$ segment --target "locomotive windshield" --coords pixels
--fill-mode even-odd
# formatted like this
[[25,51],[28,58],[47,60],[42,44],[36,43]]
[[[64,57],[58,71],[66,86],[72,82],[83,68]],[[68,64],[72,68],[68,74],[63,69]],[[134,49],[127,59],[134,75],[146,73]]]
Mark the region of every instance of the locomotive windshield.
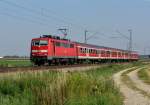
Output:
[[44,46],[48,45],[48,41],[44,40],[35,40],[33,41],[32,42],[32,46]]

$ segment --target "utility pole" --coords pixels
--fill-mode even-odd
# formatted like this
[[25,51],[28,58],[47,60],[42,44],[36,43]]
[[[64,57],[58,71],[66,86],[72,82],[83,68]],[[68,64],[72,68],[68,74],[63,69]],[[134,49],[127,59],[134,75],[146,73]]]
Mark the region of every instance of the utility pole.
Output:
[[129,51],[132,52],[132,42],[133,44],[132,39],[132,29],[130,29],[128,30],[130,34],[129,43]]
[[65,39],[68,34],[67,33],[68,29],[64,28],[59,28],[61,29],[57,29],[62,32],[64,36],[63,38]]
[[[131,55],[133,48],[133,44],[132,33],[132,29],[127,30],[129,31],[130,36],[128,38],[127,36],[123,34],[118,31],[115,31],[118,33],[124,38],[128,40],[129,40],[129,46],[128,50],[129,54]],[[131,57],[132,56],[130,56],[130,57]]]
[[144,47],[144,55],[146,55],[146,47]]
[[87,44],[87,32],[89,31],[85,30],[85,42],[83,43]]
[[132,48],[132,29],[130,29],[128,30],[130,34],[129,41],[129,52],[131,58]]

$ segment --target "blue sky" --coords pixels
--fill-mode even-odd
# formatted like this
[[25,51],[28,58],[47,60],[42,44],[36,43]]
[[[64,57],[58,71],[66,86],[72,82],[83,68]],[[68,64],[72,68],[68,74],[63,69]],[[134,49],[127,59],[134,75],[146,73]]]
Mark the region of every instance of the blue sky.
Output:
[[84,40],[84,30],[86,29],[89,31],[88,36],[92,35],[98,32],[95,39],[94,37],[88,41],[88,43],[118,48],[127,49],[128,40],[121,38],[113,39],[110,37],[119,36],[119,34],[115,31],[118,30],[124,35],[129,36],[128,28],[133,30],[133,39],[134,45],[133,43],[134,50],[139,51],[139,53],[143,53],[144,48],[146,48],[146,53],[149,54],[150,52],[150,48],[149,44],[150,40],[150,0],[0,0],[0,56],[7,55],[29,55],[30,51],[30,42],[32,38],[37,37],[43,34],[61,34],[57,30],[58,28],[65,27],[69,28],[69,33],[68,38],[73,39],[71,40],[83,42]]

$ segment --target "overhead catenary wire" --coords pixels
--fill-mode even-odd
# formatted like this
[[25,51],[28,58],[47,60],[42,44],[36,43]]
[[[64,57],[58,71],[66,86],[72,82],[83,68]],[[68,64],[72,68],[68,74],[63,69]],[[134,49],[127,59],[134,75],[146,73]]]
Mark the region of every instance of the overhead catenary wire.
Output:
[[0,15],[2,15],[10,17],[18,20],[18,19],[22,21],[25,21],[30,22],[36,24],[45,25],[43,26],[47,26],[49,25],[38,21],[37,21],[30,19],[27,18],[22,16],[18,17],[20,16],[16,15],[4,12],[0,12]]
[[[63,19],[59,17],[57,17],[56,13],[53,14],[48,14],[46,13],[48,12],[49,13],[50,10],[45,8],[40,8],[43,10],[43,13],[40,9],[40,11],[36,9],[26,7],[14,2],[7,0],[0,0],[0,2],[3,2],[4,3],[12,6],[26,11],[37,15],[41,17],[39,18],[38,16],[37,20],[38,19],[43,22],[39,22],[42,23],[44,25],[45,24],[45,26],[47,26],[50,24],[46,23],[43,23],[49,21],[50,18],[55,21],[58,22],[58,21],[62,23],[66,23],[67,25],[67,26],[71,27],[75,27],[74,26],[80,29],[81,29],[81,28],[85,30],[85,27],[82,26],[78,24],[71,22],[68,21],[68,18],[66,21],[63,17]],[[103,33],[98,31],[88,30],[90,32],[96,33],[95,32],[98,34],[100,35],[98,36],[104,36],[102,37],[108,38],[108,36],[107,35]],[[36,23],[34,20],[32,21],[35,23]],[[27,20],[32,20],[30,19],[26,19]],[[44,10],[48,11],[47,12],[44,11]],[[15,17],[17,17],[16,14]],[[24,20],[25,18],[23,16]],[[55,14],[55,16],[53,15]]]
[[[48,13],[48,15],[53,16],[57,18],[59,17],[59,19],[67,23],[71,23],[74,26],[78,27],[78,28],[85,30],[86,29],[85,24],[84,25],[83,24],[79,24],[80,23],[74,20],[71,19],[63,15],[60,16],[57,12],[54,12],[55,11],[48,8],[45,8],[45,7],[40,7],[40,11],[42,11],[42,14]],[[30,2],[30,3],[24,2],[27,3],[28,5],[33,4]],[[24,1],[24,0],[21,0]],[[20,1],[20,0],[19,0]],[[29,2],[29,1],[28,1]],[[60,18],[61,17],[61,18]]]
[[29,22],[33,21],[32,22],[42,25],[45,25],[47,28],[47,26],[51,26],[51,25],[47,23],[47,20],[37,16],[32,17],[32,15],[24,14],[26,15],[21,14],[21,15],[17,12],[15,12],[15,11],[11,9],[11,10],[8,8],[0,8],[4,10],[0,11],[1,15],[9,16],[8,15],[11,17],[15,17],[17,20],[19,17],[19,20],[24,21],[24,20]]
[[37,15],[43,17],[47,19],[51,19],[50,18],[54,21],[58,22],[58,21],[62,23],[66,23],[67,24],[72,25],[72,23],[69,23],[69,22],[57,17],[55,17],[51,15],[43,13],[40,11],[34,9],[28,8],[26,7],[11,1],[5,0],[0,0],[0,2],[2,2],[9,5],[13,6],[17,8],[19,8],[26,11]]

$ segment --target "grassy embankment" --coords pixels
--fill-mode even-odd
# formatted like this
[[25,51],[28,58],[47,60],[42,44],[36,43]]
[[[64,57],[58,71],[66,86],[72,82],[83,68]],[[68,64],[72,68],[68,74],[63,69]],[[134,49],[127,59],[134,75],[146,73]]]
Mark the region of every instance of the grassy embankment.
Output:
[[144,69],[143,69],[138,72],[138,75],[141,80],[142,80],[146,83],[150,84],[150,69],[148,68]]
[[0,67],[20,67],[31,66],[33,64],[28,60],[9,60],[1,59],[0,62]]
[[119,92],[119,89],[114,86],[114,83],[112,79],[112,75],[117,72],[125,68],[131,67],[133,65],[131,64],[122,65],[117,64],[119,65],[113,64],[115,65],[110,65],[103,67],[98,68],[98,69],[85,72],[77,72],[69,73],[71,72],[66,73],[56,72],[46,72],[46,71],[38,73],[23,73],[9,74],[4,76],[0,76],[0,105],[53,105],[122,105],[122,96]]

